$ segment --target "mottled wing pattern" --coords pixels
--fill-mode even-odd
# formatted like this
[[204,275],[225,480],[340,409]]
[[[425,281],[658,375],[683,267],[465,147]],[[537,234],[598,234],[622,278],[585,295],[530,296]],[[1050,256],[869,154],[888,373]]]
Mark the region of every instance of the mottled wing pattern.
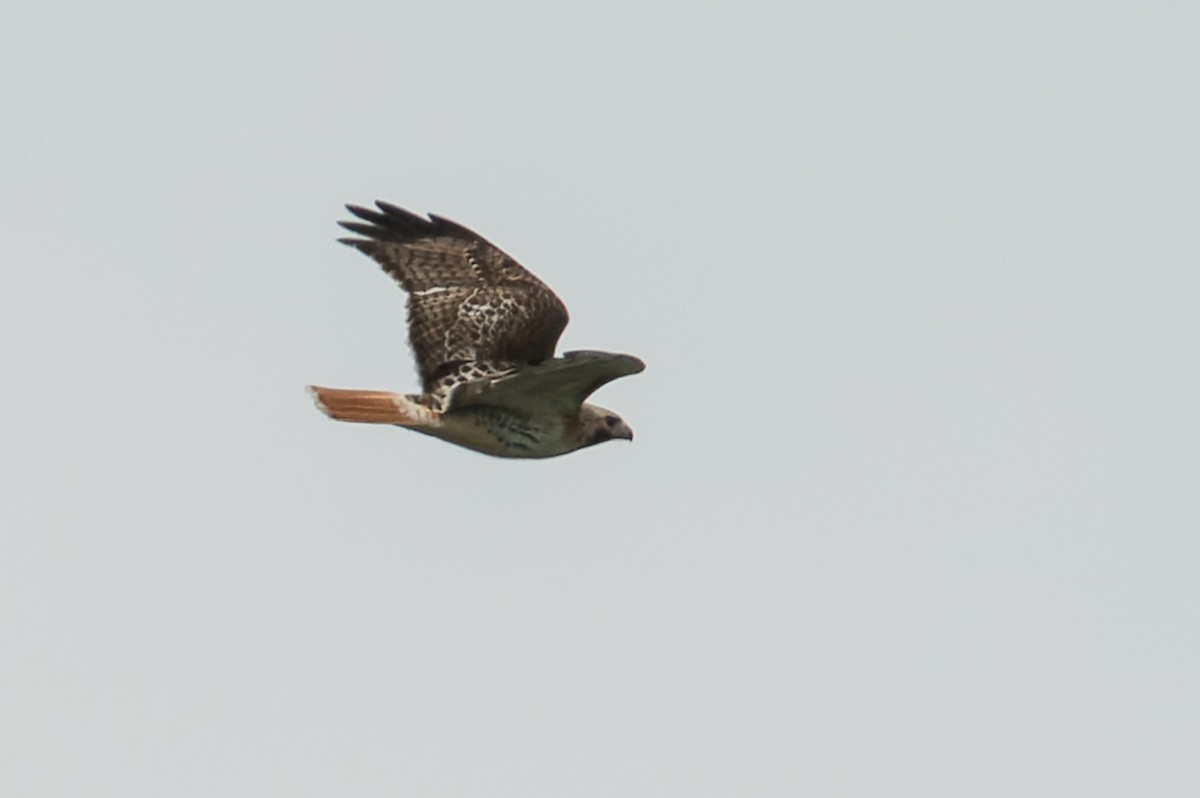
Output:
[[482,383],[514,374],[522,367],[510,361],[481,361],[477,360],[446,364],[425,386],[427,402],[433,408],[443,412],[451,408],[451,397],[463,386],[472,383]]
[[574,414],[593,392],[610,381],[643,371],[646,365],[638,358],[631,355],[592,351],[567,352],[561,357],[492,378],[465,382],[454,387],[446,402],[447,408],[454,409],[474,405],[495,405],[526,413],[551,413]]
[[409,335],[425,392],[443,393],[461,382],[552,358],[559,338],[568,321],[567,309],[551,289],[509,256],[476,233],[456,223],[431,214],[428,219],[378,200],[378,211],[348,204],[347,209],[362,221],[340,222],[343,227],[364,237],[339,239],[374,259],[407,290]]

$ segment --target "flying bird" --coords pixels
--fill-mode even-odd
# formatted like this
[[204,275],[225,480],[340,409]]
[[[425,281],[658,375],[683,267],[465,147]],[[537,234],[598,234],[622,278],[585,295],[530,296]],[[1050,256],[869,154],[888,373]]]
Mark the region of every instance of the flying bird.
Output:
[[424,392],[415,394],[308,386],[318,408],[338,421],[396,425],[418,431],[485,454],[514,458],[550,458],[609,440],[633,438],[632,430],[618,414],[584,401],[603,384],[644,370],[644,362],[630,355],[578,350],[555,357],[556,344],[568,321],[567,308],[548,286],[481,235],[433,213],[426,218],[379,200],[377,210],[353,205],[345,206],[358,220],[338,223],[358,236],[338,239],[372,258],[407,291],[408,333]]

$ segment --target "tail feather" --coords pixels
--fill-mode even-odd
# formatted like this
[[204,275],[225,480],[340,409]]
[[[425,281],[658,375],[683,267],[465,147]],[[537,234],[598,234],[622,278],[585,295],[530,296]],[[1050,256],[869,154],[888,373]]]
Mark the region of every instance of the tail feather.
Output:
[[340,421],[411,426],[430,424],[435,418],[434,412],[414,402],[405,395],[381,391],[330,388],[319,386],[307,386],[319,410],[332,418]]

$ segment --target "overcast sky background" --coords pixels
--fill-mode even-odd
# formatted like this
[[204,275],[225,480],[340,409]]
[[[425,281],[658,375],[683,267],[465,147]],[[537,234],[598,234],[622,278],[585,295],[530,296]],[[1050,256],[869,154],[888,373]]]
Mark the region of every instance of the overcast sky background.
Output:
[[[1200,790],[1200,492],[1197,356],[1200,279],[1200,7],[1186,2],[514,3],[239,3],[7,3],[0,13],[0,217],[3,230],[0,594],[0,794],[15,796],[1195,796]],[[627,418],[638,436],[542,463],[498,461],[401,430],[332,423],[310,406],[304,384],[412,390],[417,384],[404,339],[402,292],[365,257],[335,243],[343,203],[378,199],[460,220],[492,239],[556,288],[573,313],[562,346],[637,353],[649,368],[595,396]]]

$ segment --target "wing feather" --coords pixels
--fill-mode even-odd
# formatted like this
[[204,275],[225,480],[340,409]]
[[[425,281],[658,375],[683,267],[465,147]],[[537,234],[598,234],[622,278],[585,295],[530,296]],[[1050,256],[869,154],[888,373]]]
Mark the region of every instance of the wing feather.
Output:
[[475,405],[498,405],[518,412],[540,415],[544,413],[574,414],[588,397],[600,387],[613,380],[643,371],[646,365],[638,358],[631,355],[592,351],[575,351],[537,365],[518,368],[488,378],[465,380],[451,387],[443,405],[446,410]]
[[351,205],[346,207],[359,221],[343,221],[338,224],[361,237],[338,239],[372,258],[407,291],[409,337],[425,391],[432,391],[437,382],[460,364],[472,362],[520,365],[532,364],[551,358],[568,318],[566,307],[548,286],[504,252],[473,231],[447,219],[432,215],[426,218],[386,202],[376,201],[377,210]]

